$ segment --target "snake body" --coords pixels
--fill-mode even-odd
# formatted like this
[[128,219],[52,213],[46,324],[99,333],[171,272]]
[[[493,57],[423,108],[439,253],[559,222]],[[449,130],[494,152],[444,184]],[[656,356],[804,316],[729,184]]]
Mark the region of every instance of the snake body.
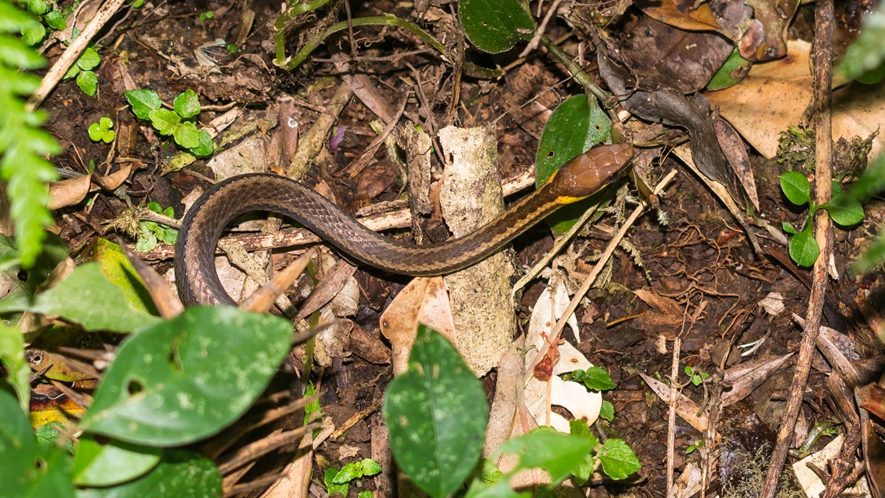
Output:
[[220,282],[214,264],[215,247],[226,226],[239,216],[256,211],[272,212],[295,220],[348,255],[370,266],[393,273],[417,276],[441,275],[467,267],[494,253],[559,207],[587,197],[604,188],[632,157],[632,147],[622,144],[597,147],[574,159],[564,166],[538,190],[524,197],[491,222],[465,236],[437,244],[421,246],[408,245],[380,235],[368,229],[331,202],[301,183],[281,176],[259,173],[236,176],[215,184],[189,210],[182,225],[176,247],[175,270],[179,296],[185,304],[235,304]]

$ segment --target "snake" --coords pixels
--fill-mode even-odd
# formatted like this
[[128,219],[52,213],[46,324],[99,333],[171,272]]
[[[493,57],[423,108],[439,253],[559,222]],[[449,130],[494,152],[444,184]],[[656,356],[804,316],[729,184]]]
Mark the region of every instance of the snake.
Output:
[[271,212],[294,220],[351,257],[367,265],[390,273],[414,276],[442,275],[466,268],[491,255],[557,209],[593,195],[612,183],[632,158],[633,150],[629,144],[614,144],[595,147],[571,160],[551,175],[541,187],[512,204],[508,209],[483,226],[461,237],[434,244],[413,245],[381,235],[367,228],[336,205],[306,185],[286,177],[267,173],[253,173],[234,176],[212,185],[189,209],[182,223],[176,245],[174,266],[179,296],[184,304],[236,304],[223,287],[215,268],[214,257],[217,243],[227,226],[236,218],[252,212]]

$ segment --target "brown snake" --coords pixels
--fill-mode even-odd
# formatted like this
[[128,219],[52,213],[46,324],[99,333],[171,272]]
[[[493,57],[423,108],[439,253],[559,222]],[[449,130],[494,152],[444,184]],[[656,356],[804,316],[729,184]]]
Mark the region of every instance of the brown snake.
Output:
[[348,255],[373,267],[394,273],[418,276],[440,275],[467,267],[489,256],[558,208],[587,197],[607,186],[632,158],[632,146],[624,144],[599,146],[568,162],[538,190],[514,203],[509,209],[484,226],[462,237],[431,245],[416,246],[389,239],[370,230],[310,188],[294,180],[271,174],[246,174],[224,180],[207,190],[189,211],[184,219],[176,246],[175,271],[179,294],[184,304],[236,304],[221,284],[214,265],[215,246],[226,226],[238,216],[255,211],[273,212],[295,220]]

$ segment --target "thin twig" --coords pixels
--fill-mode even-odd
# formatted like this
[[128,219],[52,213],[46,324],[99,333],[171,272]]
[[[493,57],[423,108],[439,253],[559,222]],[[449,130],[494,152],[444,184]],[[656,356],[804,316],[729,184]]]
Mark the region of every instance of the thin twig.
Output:
[[[761,494],[761,498],[774,498],[783,468],[806,386],[820,325],[827,284],[827,264],[831,256],[832,240],[830,219],[824,210],[819,210],[815,219],[815,237],[822,250],[813,268],[813,278],[802,341],[789,397],[787,402]],[[830,200],[832,175],[831,163],[832,149],[831,104],[833,13],[833,0],[818,0],[815,9],[815,29],[813,53],[814,89],[814,112],[816,139],[815,203],[820,206]]]

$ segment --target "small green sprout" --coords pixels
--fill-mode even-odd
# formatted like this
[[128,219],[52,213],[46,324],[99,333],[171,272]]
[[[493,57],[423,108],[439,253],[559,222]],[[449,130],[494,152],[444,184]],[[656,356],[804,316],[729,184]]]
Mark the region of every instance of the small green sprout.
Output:
[[102,141],[107,144],[112,142],[115,137],[115,131],[112,130],[114,123],[109,117],[102,116],[98,122],[94,122],[88,126],[88,132],[90,139],[94,142]]
[[374,460],[367,458],[356,462],[352,462],[345,465],[339,470],[334,468],[329,468],[325,471],[324,480],[329,496],[333,496],[337,495],[344,496],[348,495],[350,483],[361,478],[377,475],[381,472],[381,465]]
[[[174,244],[177,240],[178,232],[176,229],[167,227],[154,221],[139,221],[139,231],[136,244],[136,251],[141,252],[146,252],[152,250],[160,242],[168,244]],[[149,202],[147,208],[152,212],[166,216],[170,218],[174,218],[174,211],[171,206],[163,209],[159,203],[155,202]]]
[[709,378],[710,374],[699,369],[696,369],[690,366],[686,365],[684,369],[685,374],[689,377],[690,383],[697,387],[703,384],[705,380]]
[[198,18],[199,22],[204,23],[209,20],[214,19],[215,15],[213,11],[205,11],[198,14]]
[[172,136],[176,144],[198,157],[206,157],[212,154],[214,150],[214,144],[211,137],[207,131],[196,127],[193,120],[201,113],[201,108],[197,94],[191,88],[181,93],[173,100],[173,110],[162,108],[162,102],[156,91],[148,89],[126,90],[125,95],[133,112],[138,119],[150,122],[154,129],[164,136]]
[[809,206],[807,214],[800,230],[786,220],[782,224],[782,229],[791,236],[788,249],[789,255],[799,266],[808,267],[812,266],[819,256],[820,250],[812,232],[812,221],[818,209],[824,209],[836,224],[843,227],[849,227],[861,222],[864,217],[863,208],[859,201],[843,193],[840,184],[834,182],[832,188],[832,196],[829,202],[819,206],[815,204],[810,195],[810,182],[803,173],[795,171],[788,171],[779,176],[780,188],[789,202],[797,206]]
[[99,66],[101,62],[100,54],[92,47],[88,47],[63,77],[64,81],[76,77],[76,83],[83,93],[89,96],[94,96],[97,90],[98,82],[98,76],[93,70]]

